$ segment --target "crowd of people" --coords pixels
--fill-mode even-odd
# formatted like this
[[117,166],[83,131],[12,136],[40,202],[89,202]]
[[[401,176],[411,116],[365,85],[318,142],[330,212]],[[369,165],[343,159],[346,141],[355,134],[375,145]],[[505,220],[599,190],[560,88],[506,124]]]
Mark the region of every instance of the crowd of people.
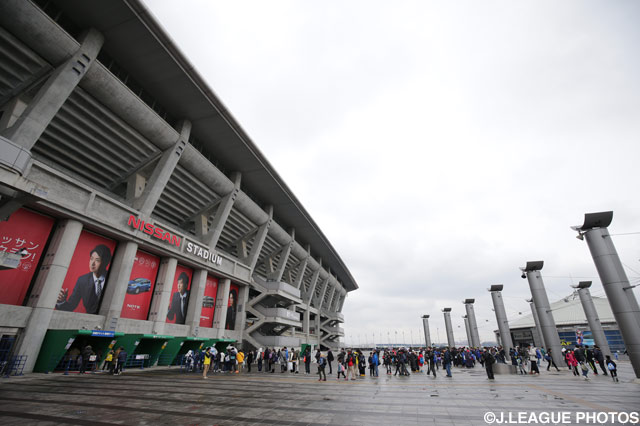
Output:
[[[435,378],[440,370],[447,377],[452,377],[452,367],[475,368],[477,364],[486,370],[488,379],[495,380],[493,369],[496,363],[514,365],[519,374],[539,374],[543,362],[547,362],[547,372],[552,368],[560,370],[553,359],[551,349],[532,347],[516,347],[506,351],[501,346],[496,347],[473,348],[467,347],[442,348],[432,347],[415,349],[409,348],[391,348],[370,350],[367,356],[362,350],[341,349],[335,354],[330,350],[323,352],[317,349],[313,355],[309,346],[303,351],[284,347],[280,349],[270,348],[244,352],[233,347],[227,348],[226,352],[219,352],[214,348],[206,348],[201,357],[188,353],[187,357],[197,365],[202,358],[204,369],[203,374],[205,378],[211,364],[213,372],[233,372],[238,373],[244,368],[251,372],[252,364],[256,364],[258,372],[270,373],[281,372],[312,374],[311,363],[315,364],[320,381],[326,381],[328,372],[331,376],[335,371],[337,380],[355,380],[368,374],[372,377],[378,377],[382,369],[386,375],[407,376],[413,373],[425,373]],[[610,375],[614,382],[618,380],[616,363],[596,346],[592,348],[579,345],[572,349],[562,348],[566,367],[576,375],[582,375],[587,381],[590,370],[595,374]]]

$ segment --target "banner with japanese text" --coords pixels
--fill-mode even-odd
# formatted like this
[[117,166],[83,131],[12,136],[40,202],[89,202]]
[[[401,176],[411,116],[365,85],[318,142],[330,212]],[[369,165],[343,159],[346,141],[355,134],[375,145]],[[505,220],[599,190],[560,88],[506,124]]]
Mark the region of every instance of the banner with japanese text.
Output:
[[202,305],[200,321],[200,327],[212,328],[213,324],[215,308],[215,301],[217,293],[218,287],[218,279],[211,276],[207,276]]
[[46,244],[54,224],[54,219],[22,208],[12,213],[8,221],[0,221],[0,252],[18,253],[25,250],[18,267],[14,269],[0,270],[0,304],[23,305],[26,294],[37,270]]

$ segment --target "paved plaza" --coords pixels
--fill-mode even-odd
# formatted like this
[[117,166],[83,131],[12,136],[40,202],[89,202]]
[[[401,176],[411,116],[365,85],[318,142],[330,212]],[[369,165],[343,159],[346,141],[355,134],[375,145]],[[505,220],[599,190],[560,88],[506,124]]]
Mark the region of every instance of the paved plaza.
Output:
[[[635,383],[629,362],[619,362],[620,383],[613,383],[609,377],[595,376],[588,382],[573,376],[566,368],[557,373],[542,370],[541,376],[497,375],[495,382],[488,381],[483,369],[454,369],[452,379],[440,375],[434,379],[421,372],[407,377],[382,375],[378,378],[363,377],[356,381],[336,380],[335,373],[325,382],[318,382],[316,375],[265,373],[240,374],[212,373],[206,381],[197,373],[182,373],[178,367],[127,371],[120,376],[101,374],[35,374],[0,380],[0,424],[31,425],[73,424],[78,425],[331,425],[485,425],[485,413],[492,412],[508,421],[508,415],[520,412],[537,415],[543,412],[568,413],[574,425],[576,413],[640,411],[640,384]],[[578,424],[600,424],[585,421]],[[517,416],[510,419],[517,424]]]

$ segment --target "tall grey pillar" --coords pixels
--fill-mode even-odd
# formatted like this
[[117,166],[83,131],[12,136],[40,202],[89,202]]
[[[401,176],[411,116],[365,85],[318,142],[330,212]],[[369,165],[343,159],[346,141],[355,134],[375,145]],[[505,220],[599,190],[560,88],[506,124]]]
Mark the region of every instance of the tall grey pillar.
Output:
[[585,237],[614,316],[617,322],[633,367],[636,377],[640,379],[640,309],[607,228],[612,221],[613,211],[599,213],[585,214],[585,220],[583,226],[571,227],[579,233],[578,238],[581,239]]
[[424,331],[426,347],[431,347],[431,342],[429,326],[429,315],[422,315]]
[[448,346],[452,348],[455,347],[455,343],[452,326],[451,321],[451,312],[452,308],[444,308],[443,310],[447,335]]
[[603,355],[612,355],[601,323],[592,298],[589,289],[592,283],[591,281],[584,281],[573,287],[578,289],[578,294],[586,317],[596,345],[601,349]]
[[475,302],[475,299],[466,299],[463,301],[467,313],[467,317],[469,325],[469,332],[471,340],[470,339],[469,345],[473,347],[480,348],[480,341],[473,303]]
[[28,306],[33,307],[26,326],[20,335],[16,347],[16,355],[28,355],[23,371],[25,373],[32,372],[52,318],[58,296],[67,273],[75,249],[83,228],[82,224],[74,220],[64,220],[57,227],[37,276],[36,282],[29,298]]
[[[540,325],[540,321],[537,312],[533,299],[525,299],[530,305],[530,307],[534,321],[535,326],[534,328],[535,334],[532,333],[534,341],[534,346],[539,342],[539,346],[546,348],[547,347],[544,340]],[[537,341],[535,340],[537,336]]]
[[504,285],[493,285],[489,288],[492,298],[501,340],[501,344],[504,349],[506,354],[509,354],[510,349],[513,348],[513,344],[511,336],[503,299],[501,293]]
[[469,320],[467,315],[465,315],[463,316],[465,328],[467,339],[467,343],[469,347],[472,347],[472,339],[470,331],[470,325]]
[[532,296],[538,316],[541,331],[547,348],[551,348],[553,359],[557,365],[561,365],[562,361],[562,349],[559,337],[546,292],[540,271],[545,263],[542,261],[536,261],[532,262],[527,262],[526,266],[522,269],[528,280]]
[[227,278],[219,280],[219,281],[215,304],[213,327],[216,331],[217,338],[222,338],[227,337],[225,334],[226,321],[231,281]]

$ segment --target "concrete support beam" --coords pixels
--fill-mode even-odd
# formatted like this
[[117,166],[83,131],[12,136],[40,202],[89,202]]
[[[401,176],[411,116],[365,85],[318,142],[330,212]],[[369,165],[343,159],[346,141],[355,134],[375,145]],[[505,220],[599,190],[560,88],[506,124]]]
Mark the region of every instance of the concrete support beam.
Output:
[[162,258],[160,265],[158,275],[154,289],[149,317],[149,321],[153,321],[153,326],[152,330],[154,334],[164,334],[167,315],[172,294],[171,294],[177,266],[177,258]]
[[508,354],[513,345],[508,322],[501,291],[504,287],[501,285],[493,285],[489,290],[491,293],[492,298],[501,340],[501,344],[507,354]]
[[109,273],[109,277],[106,285],[103,299],[99,314],[105,316],[105,321],[103,329],[116,331],[118,321],[121,315],[122,308],[127,290],[128,284],[138,248],[138,244],[130,241],[119,242]]
[[168,149],[163,153],[146,185],[141,195],[133,201],[133,207],[144,215],[149,216],[153,211],[156,205],[183,153],[188,142],[191,129],[191,123],[186,120],[181,122],[178,130],[180,135],[172,148]]
[[216,248],[223,230],[239,192],[240,192],[241,177],[240,173],[236,173],[234,177],[234,189],[222,198],[216,210],[211,226],[208,230],[207,238],[202,240],[203,241],[207,240],[208,246],[212,249]]
[[320,273],[321,271],[321,267],[313,272],[310,285],[307,294],[303,296],[305,304],[306,303],[309,307],[315,293],[315,289],[319,280]]
[[313,304],[317,309],[321,309],[321,306],[325,292],[329,284],[329,282],[330,276],[327,276],[322,282],[320,285],[319,290],[317,297],[312,297]]
[[252,272],[255,268],[259,255],[266,239],[269,228],[272,222],[273,210],[273,206],[268,206],[267,209],[268,220],[261,225],[256,229],[253,244],[249,253],[246,253],[247,241],[240,241],[241,246],[238,249],[238,253],[240,260],[244,262],[249,267]]
[[310,256],[308,253],[306,257],[305,257],[301,260],[297,270],[297,273],[295,281],[295,282],[291,284],[298,289],[301,289],[302,282],[303,282],[307,267],[309,258]]
[[275,281],[281,281],[285,269],[290,255],[293,243],[295,239],[295,233],[293,230],[291,233],[291,241],[287,244],[283,245],[278,251],[280,255],[276,268],[272,270],[269,264],[271,262],[272,256],[270,256],[265,260],[268,264],[267,271],[267,279]]
[[32,372],[39,352],[49,326],[52,315],[70,263],[82,230],[82,223],[71,220],[67,220],[60,223],[56,229],[40,269],[33,289],[29,298],[28,305],[33,309],[26,326],[19,336],[16,346],[15,355],[28,355],[24,369],[24,373]]
[[573,287],[578,289],[578,294],[586,317],[596,345],[597,345],[605,356],[607,355],[612,356],[611,351],[592,298],[590,292],[589,288],[591,285],[591,281],[584,281]]
[[238,308],[236,317],[235,330],[244,330],[246,323],[246,308],[248,304],[249,298],[249,286],[239,286],[238,302],[237,306]]
[[219,281],[215,305],[213,327],[216,331],[217,338],[222,338],[224,334],[228,305],[229,296],[231,281],[228,279],[223,279]]
[[547,348],[551,348],[553,359],[557,365],[561,365],[562,360],[562,348],[557,330],[541,275],[541,270],[543,266],[543,261],[537,261],[533,262],[527,262],[527,265],[522,269],[528,280],[533,300],[539,320],[541,329]]
[[3,136],[24,148],[30,150],[40,137],[56,114],[95,61],[104,41],[104,37],[97,30],[91,29],[82,36],[80,48],[53,72],[14,124],[2,132]]
[[448,346],[452,348],[455,347],[455,343],[451,321],[451,308],[444,308],[443,310],[446,330],[447,336]]
[[191,333],[194,337],[199,335],[200,320],[203,300],[207,277],[208,274],[206,270],[202,269],[197,269],[194,273],[189,293],[189,297],[186,316],[185,319],[185,325],[189,325]]
[[423,315],[422,318],[423,322],[423,326],[425,338],[425,343],[427,348],[432,346],[432,343],[430,335],[429,322],[429,315]]

